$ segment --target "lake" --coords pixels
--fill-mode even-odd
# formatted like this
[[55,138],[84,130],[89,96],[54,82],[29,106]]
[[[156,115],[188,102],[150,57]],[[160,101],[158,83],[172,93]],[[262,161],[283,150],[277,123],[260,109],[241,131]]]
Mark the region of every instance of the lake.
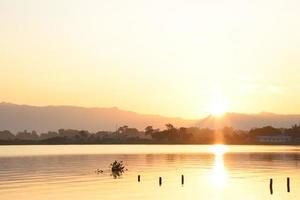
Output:
[[[253,146],[195,145],[51,145],[29,146],[0,146],[0,194],[1,200],[45,200],[49,199],[66,200],[126,199],[135,200],[162,199],[166,200],[199,199],[215,200],[222,199],[255,200],[278,199],[296,200],[300,199],[300,146]],[[109,169],[109,164],[115,160],[123,160],[128,170],[120,176],[113,177]],[[270,178],[273,178],[273,195],[270,194],[269,185]],[[290,193],[287,192],[287,177],[290,177]],[[95,169],[102,169],[104,173],[95,173]],[[142,176],[140,182],[136,181],[138,175]],[[184,175],[184,184],[181,183],[181,175]],[[162,184],[159,186],[159,177],[162,177]]]

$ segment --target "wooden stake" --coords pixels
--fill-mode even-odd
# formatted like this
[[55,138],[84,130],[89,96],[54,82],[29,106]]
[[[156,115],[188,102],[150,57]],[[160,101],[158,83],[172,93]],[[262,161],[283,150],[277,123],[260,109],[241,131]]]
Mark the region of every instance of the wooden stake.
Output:
[[273,192],[273,179],[271,177],[270,182],[270,193],[272,196]]

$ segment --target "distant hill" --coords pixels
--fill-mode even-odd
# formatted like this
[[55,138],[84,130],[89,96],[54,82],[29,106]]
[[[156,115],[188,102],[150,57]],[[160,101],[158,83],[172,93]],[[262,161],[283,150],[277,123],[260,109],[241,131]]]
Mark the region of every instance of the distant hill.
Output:
[[250,114],[228,113],[221,117],[215,117],[210,115],[203,119],[197,120],[188,120],[180,118],[173,118],[156,115],[146,115],[128,111],[124,111],[117,108],[88,108],[72,106],[47,106],[41,107],[37,106],[19,105],[8,103],[0,103],[0,130],[9,130],[13,132],[28,130],[28,131],[35,130],[40,133],[50,131],[55,131],[61,128],[68,129],[88,130],[89,131],[94,132],[102,130],[108,131],[112,131],[116,130],[116,127],[126,125],[143,130],[146,126],[151,125],[155,128],[164,128],[166,123],[170,123],[177,127],[190,127],[192,126],[204,128],[222,128],[225,126],[230,126],[236,129],[247,130],[257,127],[270,126],[268,125],[278,128],[287,128],[300,123],[300,115],[282,115],[270,113]]
[[93,132],[101,130],[112,131],[118,126],[128,125],[130,127],[134,127],[143,130],[146,126],[151,125],[155,128],[163,128],[166,123],[171,123],[176,126],[192,126],[196,124],[196,121],[177,118],[172,118],[155,115],[144,115],[133,112],[121,110],[117,108],[87,108],[71,106],[47,106],[43,107],[23,105],[19,105],[8,103],[0,103],[0,130],[9,130],[13,132],[28,130],[28,131],[35,130],[39,132],[55,131],[61,128],[68,129],[88,130]]
[[248,130],[252,128],[268,126],[272,126],[276,128],[288,128],[295,124],[299,124],[300,122],[300,115],[283,115],[271,113],[263,112],[264,113],[254,114],[249,114],[231,113],[227,113],[223,116],[221,117],[217,117],[210,115],[207,117],[201,120],[200,121],[197,125],[197,126],[210,128],[221,128],[225,126],[228,126],[236,128],[234,129]]

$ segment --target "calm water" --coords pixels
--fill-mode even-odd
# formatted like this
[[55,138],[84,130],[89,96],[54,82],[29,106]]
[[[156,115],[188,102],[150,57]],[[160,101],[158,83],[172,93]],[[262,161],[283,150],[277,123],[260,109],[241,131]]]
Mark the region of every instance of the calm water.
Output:
[[[232,146],[162,145],[147,146],[143,145],[106,145],[79,146],[75,145],[63,146],[46,146],[0,146],[0,198],[4,200],[33,200],[62,199],[66,200],[123,199],[137,200],[158,199],[171,200],[194,199],[241,199],[245,200],[250,199],[279,199],[296,200],[300,199],[300,147],[290,146]],[[123,160],[128,168],[127,172],[117,179],[112,176],[108,168],[109,164],[115,160]],[[286,177],[291,177],[291,193],[286,192]],[[274,179],[274,193],[270,196],[269,187],[269,178]],[[105,170],[103,174],[94,173],[97,168]],[[181,174],[185,174],[185,184],[181,185]],[[160,187],[157,180],[160,175],[164,179]],[[137,174],[141,174],[141,182],[137,182]]]

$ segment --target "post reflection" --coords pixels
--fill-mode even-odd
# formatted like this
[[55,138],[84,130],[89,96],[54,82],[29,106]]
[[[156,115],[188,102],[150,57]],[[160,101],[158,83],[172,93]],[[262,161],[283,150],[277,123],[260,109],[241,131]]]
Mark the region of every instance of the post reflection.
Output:
[[228,179],[228,175],[226,169],[224,165],[224,155],[228,150],[228,148],[224,145],[214,145],[210,150],[214,155],[215,157],[214,166],[212,170],[211,179],[212,184],[217,188],[219,189],[223,189],[224,188],[226,184]]

